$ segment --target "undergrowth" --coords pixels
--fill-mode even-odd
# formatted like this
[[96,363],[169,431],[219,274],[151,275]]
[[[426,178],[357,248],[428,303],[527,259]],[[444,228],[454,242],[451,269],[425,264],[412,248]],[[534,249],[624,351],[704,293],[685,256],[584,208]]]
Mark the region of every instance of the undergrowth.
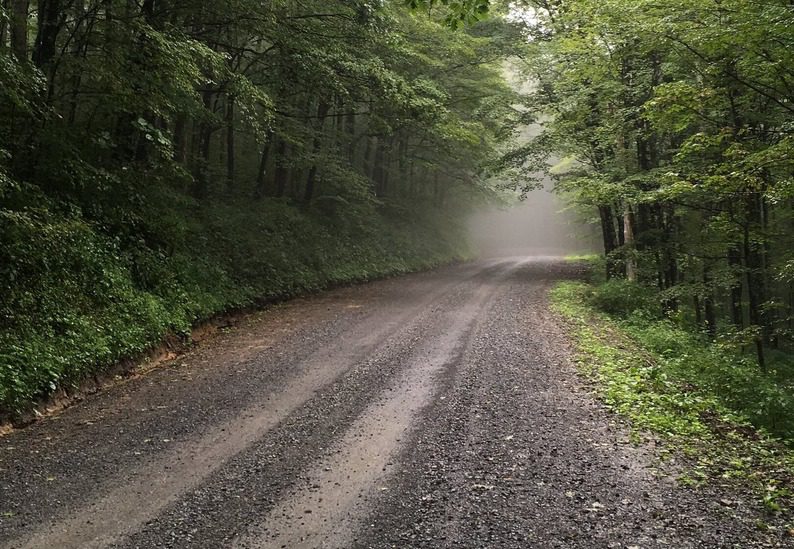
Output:
[[115,221],[106,214],[100,223],[77,209],[66,210],[42,197],[37,207],[0,208],[0,362],[0,416],[12,416],[59,387],[69,387],[121,360],[152,347],[168,333],[187,333],[196,322],[230,310],[332,286],[426,268],[464,258],[468,253],[454,219],[415,206],[408,215],[371,204],[319,200],[311,207],[274,199],[256,201],[229,198],[200,203],[182,193],[156,190],[164,196],[147,197],[146,207]]
[[570,322],[577,345],[577,361],[582,372],[593,382],[600,397],[609,407],[630,421],[635,440],[648,432],[663,440],[671,451],[684,453],[693,464],[681,478],[681,482],[697,484],[711,479],[734,480],[751,483],[770,512],[789,513],[794,502],[794,450],[794,394],[759,371],[753,362],[732,351],[710,343],[681,327],[648,311],[643,305],[644,296],[638,294],[629,300],[638,305],[632,313],[612,306],[611,291],[578,282],[564,282],[552,291],[553,307]]

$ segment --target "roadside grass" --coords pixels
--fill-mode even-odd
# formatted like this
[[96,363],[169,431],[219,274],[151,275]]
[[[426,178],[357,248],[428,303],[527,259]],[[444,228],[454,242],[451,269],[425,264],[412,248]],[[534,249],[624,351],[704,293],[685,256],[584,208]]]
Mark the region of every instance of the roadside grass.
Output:
[[594,286],[579,282],[565,282],[558,285],[551,293],[553,308],[569,322],[576,345],[576,360],[581,372],[593,383],[599,396],[608,407],[629,420],[633,439],[639,442],[647,433],[664,443],[663,457],[686,455],[684,471],[679,480],[682,484],[699,485],[710,482],[735,483],[751,488],[769,513],[782,515],[787,522],[791,522],[794,499],[794,395],[787,389],[761,373],[751,361],[732,351],[710,343],[668,320],[644,314],[641,309],[625,316],[605,314],[599,307],[599,290]]
[[575,254],[569,254],[564,257],[565,260],[571,262],[585,262],[591,264],[597,262],[599,258],[598,254],[586,253],[577,253]]

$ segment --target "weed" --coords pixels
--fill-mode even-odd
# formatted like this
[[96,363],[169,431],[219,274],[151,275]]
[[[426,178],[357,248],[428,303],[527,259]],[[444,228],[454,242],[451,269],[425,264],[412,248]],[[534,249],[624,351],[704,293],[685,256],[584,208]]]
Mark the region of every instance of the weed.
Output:
[[684,485],[699,485],[711,479],[733,480],[752,484],[767,510],[777,512],[787,511],[792,499],[791,481],[794,477],[794,452],[784,445],[794,440],[794,397],[772,379],[766,378],[743,357],[716,346],[662,318],[620,310],[620,316],[611,317],[597,310],[593,287],[582,283],[566,281],[552,291],[553,308],[569,321],[577,344],[576,359],[583,374],[595,382],[599,395],[610,408],[629,419],[634,433],[650,432],[660,437],[668,447],[686,457],[691,465],[679,478]]

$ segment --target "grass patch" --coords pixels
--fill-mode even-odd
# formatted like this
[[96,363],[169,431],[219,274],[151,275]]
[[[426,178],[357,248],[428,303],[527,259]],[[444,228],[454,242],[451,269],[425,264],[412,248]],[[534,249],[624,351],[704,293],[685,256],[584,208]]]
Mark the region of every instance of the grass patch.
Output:
[[584,262],[590,264],[597,262],[600,258],[599,254],[587,253],[581,254],[569,254],[564,257],[565,261],[574,262]]
[[790,513],[793,502],[794,454],[790,446],[794,441],[794,399],[789,391],[761,373],[752,362],[730,351],[709,343],[666,320],[642,312],[626,315],[622,308],[611,316],[599,310],[595,304],[602,304],[603,296],[589,284],[565,281],[552,291],[553,308],[569,321],[577,346],[577,361],[583,374],[593,381],[600,398],[612,409],[630,421],[633,437],[638,440],[647,432],[662,440],[670,451],[684,453],[692,464],[680,480],[690,485],[717,479],[750,484],[770,513]]

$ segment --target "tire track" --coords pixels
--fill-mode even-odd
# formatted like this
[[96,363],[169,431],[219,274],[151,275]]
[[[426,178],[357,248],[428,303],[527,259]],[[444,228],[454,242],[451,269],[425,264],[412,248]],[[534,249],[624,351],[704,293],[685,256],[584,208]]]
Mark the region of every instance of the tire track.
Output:
[[280,498],[280,502],[270,512],[261,527],[236,540],[234,548],[272,548],[349,547],[354,541],[354,532],[367,517],[378,492],[378,484],[390,475],[393,459],[422,409],[427,406],[434,394],[437,376],[458,366],[472,330],[486,305],[499,289],[499,281],[509,274],[512,268],[500,273],[487,284],[481,284],[466,298],[466,302],[434,315],[435,333],[428,334],[403,368],[394,385],[382,390],[380,399],[370,406],[347,430],[341,440],[332,447],[325,458],[304,476],[305,481]]
[[[483,266],[459,268],[449,276],[430,277],[431,292],[412,302],[406,293],[406,299],[397,301],[396,306],[378,307],[377,303],[350,328],[342,332],[326,346],[297,361],[285,380],[263,389],[263,394],[228,419],[214,423],[204,430],[176,442],[170,450],[166,447],[152,460],[115,472],[111,489],[100,492],[95,488],[88,502],[61,510],[25,531],[10,535],[8,547],[101,547],[118,545],[126,537],[155,519],[168,507],[179,501],[180,496],[196,488],[226,465],[229,461],[282,423],[341,377],[381,349],[399,349],[399,339],[431,316],[448,297],[505,269],[505,263],[493,262]],[[237,384],[246,382],[245,376],[239,376],[213,389],[232,398]],[[258,356],[252,360],[261,362],[264,357]],[[108,447],[107,453],[112,455],[113,449]]]

